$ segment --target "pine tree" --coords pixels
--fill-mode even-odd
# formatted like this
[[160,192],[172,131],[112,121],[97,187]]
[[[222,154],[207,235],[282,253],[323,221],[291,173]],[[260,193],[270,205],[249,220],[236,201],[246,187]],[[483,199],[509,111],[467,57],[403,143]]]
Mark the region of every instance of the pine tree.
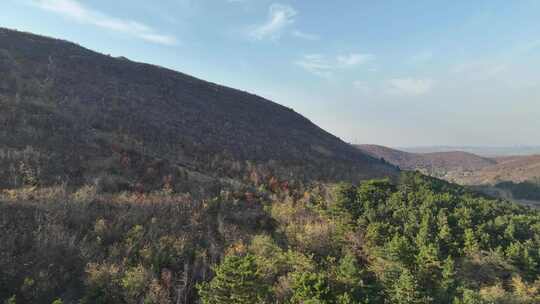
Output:
[[341,288],[334,288],[335,290],[339,289],[341,294],[337,297],[337,303],[341,304],[352,303],[379,303],[379,287],[371,281],[365,270],[358,264],[356,259],[352,254],[348,253],[341,259],[336,272],[336,279]]
[[406,237],[399,234],[394,234],[393,238],[386,244],[385,249],[387,255],[391,260],[402,263],[406,266],[410,266],[413,264],[414,260],[415,251],[413,246],[410,241]]
[[448,253],[451,245],[452,239],[452,231],[448,222],[448,217],[445,209],[441,209],[437,216],[437,225],[438,229],[437,238],[439,242],[441,250],[444,254]]
[[390,297],[393,304],[415,304],[428,303],[427,299],[420,294],[418,283],[412,273],[407,269],[403,269],[398,279],[393,286]]
[[456,276],[455,269],[455,265],[454,261],[452,257],[448,256],[443,265],[442,270],[442,276],[441,280],[440,285],[439,299],[441,303],[451,303],[451,301],[455,296],[457,284],[455,276]]
[[464,235],[464,252],[468,254],[471,254],[479,251],[479,245],[477,240],[472,229],[471,230],[470,228],[465,230]]
[[336,199],[331,211],[335,216],[343,216],[344,214],[348,214],[353,218],[357,218],[361,214],[362,210],[362,206],[358,203],[356,195],[356,187],[348,183],[341,183],[337,186],[336,193]]
[[225,257],[224,261],[215,269],[215,276],[210,283],[204,283],[198,286],[201,299],[203,304],[241,304],[266,303],[269,295],[269,287],[265,284],[264,279],[258,273],[254,255],[248,254],[244,256],[239,256],[233,255]]
[[327,276],[322,273],[317,273],[303,272],[293,274],[293,294],[291,303],[300,304],[327,304],[334,303],[333,295]]

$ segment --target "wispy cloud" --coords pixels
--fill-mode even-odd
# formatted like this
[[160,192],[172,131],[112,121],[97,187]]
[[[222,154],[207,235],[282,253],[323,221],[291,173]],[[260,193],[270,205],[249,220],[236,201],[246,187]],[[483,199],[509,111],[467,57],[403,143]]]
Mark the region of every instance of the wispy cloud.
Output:
[[303,68],[307,71],[315,75],[326,78],[331,76],[334,69],[334,67],[330,64],[325,56],[320,54],[310,54],[308,55],[304,55],[301,59],[296,61],[295,64]]
[[337,57],[337,60],[340,65],[344,67],[350,67],[359,65],[364,64],[375,58],[372,54],[350,53],[351,54],[341,55]]
[[417,96],[422,95],[429,93],[432,89],[435,82],[431,79],[425,79],[403,78],[395,78],[388,81],[389,87],[389,93],[393,94]]
[[294,62],[297,65],[303,68],[307,71],[315,75],[325,77],[327,78],[332,76],[335,71],[354,67],[365,64],[373,60],[375,56],[371,54],[353,53],[348,54],[344,54],[329,58],[321,54],[313,54],[305,55],[300,59]]
[[[248,36],[256,40],[268,40],[275,41],[279,40],[282,36],[287,35],[304,40],[315,41],[320,40],[320,36],[316,34],[307,32],[297,29],[291,28],[296,21],[298,13],[292,6],[278,3],[274,3],[269,8],[267,19],[265,22],[257,25],[253,25],[248,32]],[[244,2],[247,0],[226,0],[229,2]]]
[[162,34],[149,26],[133,20],[123,19],[112,17],[93,9],[87,7],[75,0],[32,0],[32,4],[41,9],[61,15],[72,19],[78,22],[95,26],[108,30],[126,34],[149,42],[166,45],[174,45],[178,43],[177,39],[173,36]]
[[268,18],[266,22],[260,25],[254,27],[249,33],[252,38],[259,40],[267,39],[278,40],[282,35],[284,30],[295,22],[295,18],[297,14],[297,11],[289,5],[277,4],[277,3],[271,5],[269,9]]
[[299,30],[293,30],[291,34],[295,37],[301,38],[302,39],[309,40],[313,41],[320,40],[320,36],[315,34],[307,33],[304,32]]

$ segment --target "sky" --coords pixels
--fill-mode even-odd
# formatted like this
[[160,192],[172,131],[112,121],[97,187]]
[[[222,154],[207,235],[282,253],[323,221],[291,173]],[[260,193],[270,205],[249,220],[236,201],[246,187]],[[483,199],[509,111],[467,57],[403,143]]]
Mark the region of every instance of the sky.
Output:
[[540,145],[540,0],[457,0],[453,1],[431,0],[392,1],[346,0],[164,0],[157,1],[129,0],[0,0],[0,26],[69,40],[99,52],[163,66],[210,81],[258,94],[295,110],[326,130],[348,142],[378,144],[403,147],[439,145],[462,146],[495,146]]

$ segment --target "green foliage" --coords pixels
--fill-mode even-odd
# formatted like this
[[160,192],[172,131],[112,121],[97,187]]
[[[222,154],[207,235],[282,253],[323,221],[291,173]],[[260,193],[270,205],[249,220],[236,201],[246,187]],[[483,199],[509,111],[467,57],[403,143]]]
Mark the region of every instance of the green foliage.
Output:
[[338,216],[341,216],[350,214],[354,218],[361,214],[362,206],[357,200],[356,195],[356,188],[352,184],[346,183],[341,183],[336,187],[335,192],[335,201],[332,207],[333,212]]
[[389,292],[389,297],[393,303],[398,304],[414,304],[429,303],[426,298],[423,297],[420,291],[420,288],[417,281],[414,277],[412,273],[407,269],[403,269],[400,274],[397,281],[393,285]]
[[[510,286],[509,275],[516,275],[527,280],[519,286],[525,286],[539,277],[540,217],[537,211],[504,202],[492,201],[467,192],[462,188],[414,173],[405,173],[397,186],[386,180],[367,181],[357,186],[343,183],[335,187],[334,201],[321,204],[314,210],[301,204],[273,204],[272,213],[285,237],[277,238],[291,249],[285,250],[268,235],[254,237],[248,249],[257,261],[252,272],[263,274],[266,286],[273,286],[273,299],[279,303],[387,303],[487,303],[498,297],[499,301],[515,292],[510,288],[505,289],[500,286]],[[329,241],[327,235],[318,233],[319,237],[306,240],[304,235],[312,231],[315,222],[318,227],[334,227],[333,241]],[[310,262],[304,263],[287,257],[302,256]],[[531,294],[531,288],[519,287]],[[363,262],[359,263],[358,255],[352,253],[361,254]],[[507,285],[495,285],[504,280]],[[515,300],[519,303],[529,303],[524,300]],[[307,252],[315,254],[303,256]],[[205,288],[201,293],[205,298]]]
[[122,286],[124,293],[124,297],[128,303],[132,303],[134,304],[139,303],[141,298],[150,282],[151,276],[148,272],[142,265],[138,265],[129,269],[125,271],[124,276],[122,277],[120,285]]
[[16,304],[16,296],[14,295],[4,301],[3,303],[6,304]]
[[243,256],[232,255],[226,256],[223,262],[219,266],[214,269],[215,273],[215,277],[208,283],[199,284],[198,288],[203,304],[222,304],[229,303],[233,304],[264,303],[269,296],[269,288],[265,283],[262,277],[257,271],[257,267],[255,257],[250,254]]
[[[354,190],[354,186],[344,184],[336,188],[336,209],[346,216],[356,219],[358,226],[352,230],[362,231],[365,237],[364,250],[378,260],[371,268],[380,279],[386,293],[397,303],[422,303],[433,301],[440,303],[450,303],[455,299],[464,303],[472,303],[483,300],[478,291],[478,286],[508,279],[508,273],[517,270],[517,274],[532,281],[539,277],[540,217],[537,211],[504,202],[491,201],[444,182],[412,173],[404,173],[397,187],[385,181],[364,182]],[[485,264],[489,261],[478,258],[492,252],[501,252],[499,264]],[[459,273],[462,264],[466,265],[471,259],[475,264],[469,273]],[[505,267],[496,272],[497,267]]]
[[461,297],[458,297],[454,298],[453,304],[488,304],[482,297],[478,291],[476,291],[468,289],[464,289],[463,288]]
[[[113,198],[116,204],[83,199],[67,204],[21,204],[17,206],[0,203],[0,228],[7,232],[0,235],[7,259],[0,258],[0,284],[0,297],[16,295],[19,302],[51,303],[58,294],[81,294],[81,303],[151,303],[200,302],[206,304],[237,303],[284,303],[375,304],[428,303],[455,304],[483,303],[540,304],[540,216],[539,211],[506,202],[487,199],[454,185],[413,173],[405,173],[397,184],[384,180],[365,181],[358,185],[345,184],[296,190],[291,187],[286,194],[263,191],[252,196],[264,197],[269,203],[244,202],[226,193],[206,203],[187,204],[167,201],[176,194],[161,195],[150,204],[130,201],[129,193]],[[37,251],[44,262],[26,269],[36,258],[19,254],[26,251]],[[43,218],[50,219],[48,225],[43,225]]]
[[314,304],[326,304],[333,303],[333,296],[328,277],[323,273],[302,272],[293,274],[293,294],[291,302],[301,304],[305,303]]
[[444,263],[442,268],[441,279],[439,285],[440,291],[438,295],[439,300],[444,303],[450,303],[455,296],[458,282],[457,281],[456,274],[455,263],[451,256],[448,256]]
[[391,261],[399,262],[405,265],[411,265],[414,263],[415,253],[416,251],[412,243],[404,236],[397,234],[395,234],[393,238],[389,242],[385,243],[386,255]]

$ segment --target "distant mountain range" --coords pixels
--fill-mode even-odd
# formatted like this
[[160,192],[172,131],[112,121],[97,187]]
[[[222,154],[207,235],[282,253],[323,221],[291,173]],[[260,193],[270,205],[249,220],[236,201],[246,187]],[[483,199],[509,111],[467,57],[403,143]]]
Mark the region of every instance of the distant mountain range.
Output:
[[434,152],[426,153],[413,153],[376,145],[357,145],[357,148],[375,157],[381,158],[405,170],[418,170],[429,175],[441,178],[464,185],[493,185],[504,181],[521,182],[535,180],[540,178],[540,155],[522,155],[512,156],[490,157],[480,156],[469,152],[459,151]]
[[222,183],[234,184],[271,179],[308,181],[319,180],[345,180],[356,181],[367,178],[396,175],[397,169],[364,153],[325,131],[291,109],[255,95],[202,80],[165,68],[100,54],[69,42],[6,29],[0,29],[0,173],[0,187],[15,187],[25,184],[39,184],[65,183],[77,185],[98,182],[111,191],[139,188],[149,189],[160,188],[166,179],[181,191],[205,188],[218,188]]
[[442,152],[461,151],[489,157],[510,156],[540,154],[540,146],[468,146],[420,146],[418,147],[396,147],[395,149],[407,152],[416,153],[427,153]]
[[461,151],[436,152],[428,153],[412,153],[376,145],[357,145],[361,150],[375,157],[383,158],[387,161],[398,166],[403,169],[408,170],[426,170],[429,172],[440,170],[450,171],[459,170],[478,170],[496,164],[495,160],[470,153]]

